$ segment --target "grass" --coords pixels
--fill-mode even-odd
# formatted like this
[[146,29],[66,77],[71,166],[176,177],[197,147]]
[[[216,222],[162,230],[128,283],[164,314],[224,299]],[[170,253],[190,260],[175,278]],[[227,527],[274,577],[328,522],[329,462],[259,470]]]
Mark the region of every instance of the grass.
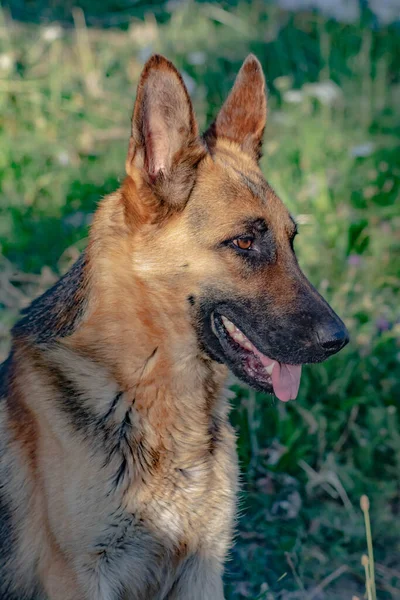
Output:
[[360,500],[360,506],[364,514],[365,527],[368,551],[368,556],[363,554],[361,561],[365,567],[366,583],[366,589],[368,600],[376,600],[375,568],[374,562],[373,549],[372,536],[369,512],[370,505],[369,504],[369,500],[367,496],[363,495]]
[[[144,59],[155,51],[166,53],[184,73],[202,126],[212,118],[232,83],[241,62],[250,50],[257,54],[265,67],[270,93],[270,112],[262,163],[265,174],[300,223],[300,235],[295,246],[306,273],[344,319],[351,332],[352,342],[343,352],[323,364],[305,368],[298,401],[285,405],[238,386],[231,419],[238,432],[238,448],[243,474],[243,492],[237,538],[226,572],[226,596],[231,600],[348,599],[367,596],[362,555],[369,551],[367,587],[373,579],[379,600],[400,598],[400,436],[399,432],[400,356],[399,286],[400,282],[399,136],[400,92],[396,59],[400,45],[396,27],[371,30],[366,12],[360,24],[342,25],[313,14],[290,14],[256,2],[229,7],[211,3],[177,5],[157,20],[150,14],[140,20],[130,16],[121,29],[86,28],[84,12],[74,9],[71,29],[16,22],[3,12],[0,32],[0,306],[0,356],[5,357],[9,342],[8,331],[19,310],[69,266],[84,246],[88,226],[98,199],[116,188],[122,177],[135,87]],[[374,539],[374,561],[365,537],[363,514],[358,508],[361,495],[368,495]]]

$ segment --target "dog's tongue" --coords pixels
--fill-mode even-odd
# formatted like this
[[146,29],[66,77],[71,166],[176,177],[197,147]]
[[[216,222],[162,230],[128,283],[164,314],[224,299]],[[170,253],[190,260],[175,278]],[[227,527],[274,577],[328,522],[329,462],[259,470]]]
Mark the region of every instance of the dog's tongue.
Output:
[[264,367],[270,367],[274,362],[274,364],[271,376],[274,393],[281,401],[286,402],[291,399],[295,399],[297,396],[299,388],[301,375],[301,365],[295,365],[283,364],[273,360],[263,354],[257,350],[256,352],[260,360]]
[[283,364],[276,362],[271,375],[273,388],[275,394],[280,400],[285,402],[291,399],[295,399],[297,396],[299,388],[301,375],[301,365],[293,365]]

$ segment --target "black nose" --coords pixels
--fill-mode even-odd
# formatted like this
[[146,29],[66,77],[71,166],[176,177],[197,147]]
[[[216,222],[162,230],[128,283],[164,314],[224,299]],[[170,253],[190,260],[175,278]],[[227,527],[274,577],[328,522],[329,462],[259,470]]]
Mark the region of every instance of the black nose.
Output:
[[349,341],[349,335],[347,330],[343,323],[338,324],[333,322],[332,324],[320,326],[317,331],[318,340],[322,348],[326,351],[328,355],[336,353],[346,345]]

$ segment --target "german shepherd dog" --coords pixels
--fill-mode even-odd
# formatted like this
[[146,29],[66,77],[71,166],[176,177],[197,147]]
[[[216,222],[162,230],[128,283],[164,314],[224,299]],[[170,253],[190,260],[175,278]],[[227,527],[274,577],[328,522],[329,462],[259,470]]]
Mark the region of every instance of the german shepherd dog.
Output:
[[242,66],[232,90],[211,127],[200,138],[188,92],[179,73],[167,59],[155,55],[146,63],[138,86],[126,166],[127,175],[119,190],[102,200],[94,218],[87,249],[73,267],[52,289],[34,301],[13,329],[12,353],[1,367],[0,444],[0,600],[223,600],[222,570],[233,532],[238,475],[234,433],[228,421],[229,406],[223,386],[229,368],[243,382],[286,401],[297,397],[302,364],[322,361],[342,348],[349,340],[344,324],[301,272],[292,247],[297,227],[282,202],[266,182],[258,166],[266,113],[265,81],[259,61],[251,54]]

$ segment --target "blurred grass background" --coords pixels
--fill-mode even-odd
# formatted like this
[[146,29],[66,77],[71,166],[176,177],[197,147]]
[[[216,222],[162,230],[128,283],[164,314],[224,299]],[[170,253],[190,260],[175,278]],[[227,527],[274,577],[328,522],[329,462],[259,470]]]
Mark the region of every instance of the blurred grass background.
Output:
[[211,120],[225,97],[245,56],[253,51],[263,63],[269,87],[269,118],[262,162],[264,173],[298,220],[301,231],[295,245],[304,270],[345,321],[352,333],[351,345],[324,364],[305,368],[298,400],[286,405],[237,386],[232,420],[238,431],[238,446],[243,475],[243,495],[236,543],[225,573],[227,599],[292,600],[347,600],[365,593],[364,572],[359,558],[367,550],[359,496],[369,495],[375,551],[377,594],[380,600],[400,598],[400,317],[398,296],[400,281],[400,77],[400,34],[398,22],[382,24],[365,4],[354,22],[343,23],[314,11],[292,12],[260,1],[227,3],[185,2],[145,3],[101,1],[80,3],[37,0],[26,2],[14,0],[0,14],[0,359],[5,358],[9,345],[9,329],[21,309],[71,265],[86,244],[87,229],[99,198],[116,189],[122,177],[136,83],[144,62],[154,51],[167,55],[183,73],[202,127]]

